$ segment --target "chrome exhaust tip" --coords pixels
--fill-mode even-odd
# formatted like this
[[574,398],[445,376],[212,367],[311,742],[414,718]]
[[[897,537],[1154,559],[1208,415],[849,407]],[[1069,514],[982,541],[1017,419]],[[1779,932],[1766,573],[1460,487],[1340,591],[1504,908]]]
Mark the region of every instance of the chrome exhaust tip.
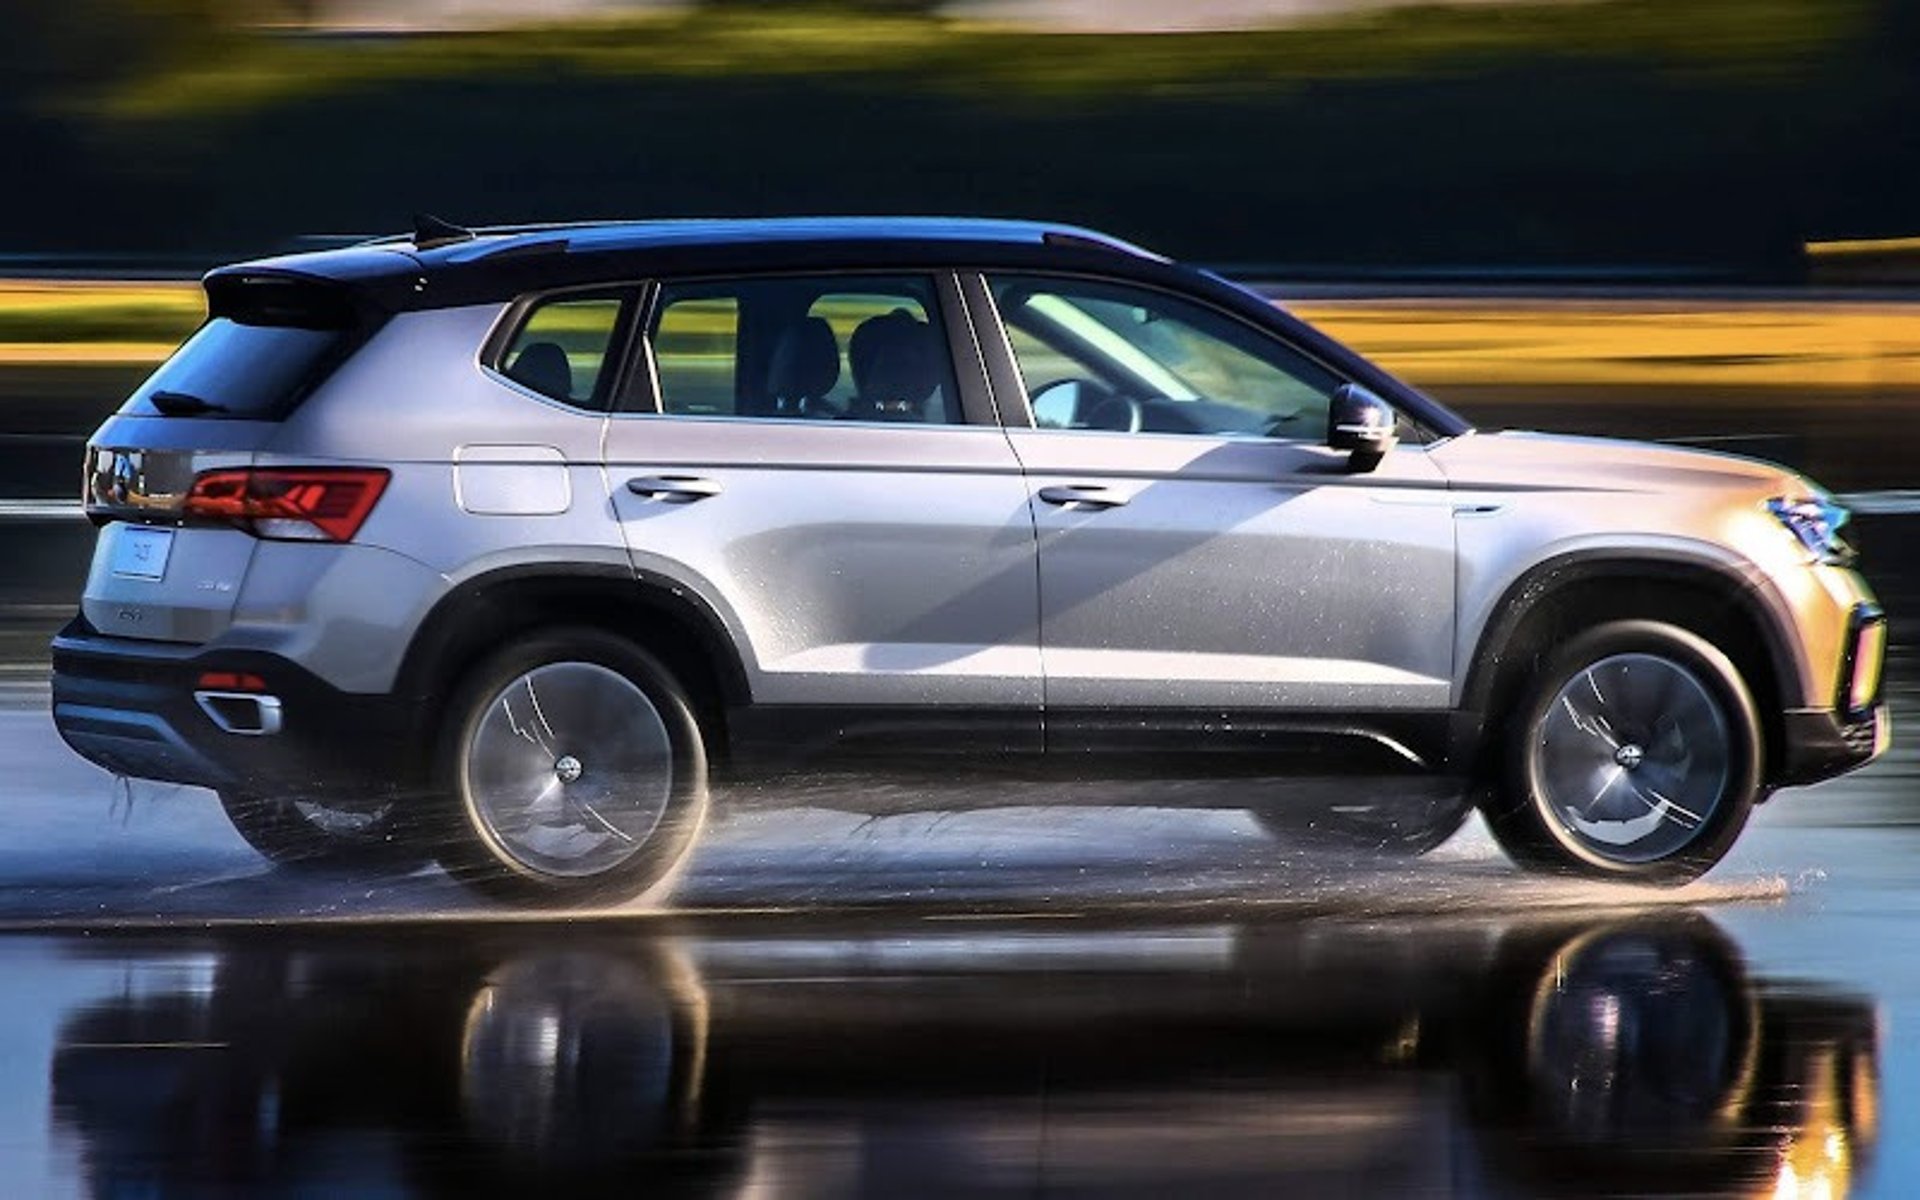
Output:
[[279,697],[257,693],[201,690],[193,693],[196,703],[214,724],[225,733],[248,736],[269,736],[281,732],[283,721],[282,706]]

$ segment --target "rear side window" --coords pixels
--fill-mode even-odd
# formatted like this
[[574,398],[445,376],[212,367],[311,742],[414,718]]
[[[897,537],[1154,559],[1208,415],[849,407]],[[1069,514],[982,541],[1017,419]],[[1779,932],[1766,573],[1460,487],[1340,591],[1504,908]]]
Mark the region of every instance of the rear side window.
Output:
[[610,355],[626,304],[624,293],[563,296],[539,302],[530,310],[499,358],[498,369],[514,382],[540,394],[572,406],[602,411],[608,408],[614,373],[610,368]]
[[660,411],[668,415],[935,424],[964,423],[952,360],[932,277],[849,274],[841,276],[756,278],[666,283],[660,291],[650,332]]
[[133,394],[121,413],[140,416],[164,415],[236,419],[278,419],[338,363],[350,334],[340,330],[245,324],[223,316],[208,321]]

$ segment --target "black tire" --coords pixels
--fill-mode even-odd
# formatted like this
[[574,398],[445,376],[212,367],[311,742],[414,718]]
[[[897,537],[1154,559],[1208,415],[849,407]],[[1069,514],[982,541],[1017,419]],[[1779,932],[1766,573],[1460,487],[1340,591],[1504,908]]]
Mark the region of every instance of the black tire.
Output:
[[314,871],[371,870],[401,875],[425,865],[432,857],[422,836],[402,819],[404,798],[392,798],[370,811],[356,811],[304,798],[227,788],[218,793],[224,811],[243,840],[278,868]]
[[[1761,790],[1763,742],[1755,701],[1728,656],[1697,635],[1666,623],[1635,619],[1609,623],[1584,631],[1547,656],[1522,689],[1508,716],[1496,774],[1481,806],[1493,837],[1516,863],[1529,869],[1674,886],[1692,880],[1716,864],[1737,839]],[[1615,811],[1644,805],[1638,817],[1594,816],[1602,804]],[[1570,810],[1589,786],[1596,789],[1581,815]]]
[[[667,668],[629,642],[598,629],[546,630],[511,643],[470,672],[452,692],[436,762],[448,827],[440,842],[441,862],[455,878],[501,899],[547,904],[650,899],[665,892],[705,820],[708,798],[705,741],[687,694]],[[559,781],[503,782],[511,768],[490,765],[488,746],[506,745],[524,763],[547,755]],[[536,837],[562,829],[572,831],[561,839],[594,846],[589,852],[542,851]],[[501,815],[516,806],[523,820],[518,831]],[[523,687],[525,699],[508,699],[508,689]],[[503,721],[520,742],[499,734]],[[572,683],[600,691],[566,691]],[[547,818],[528,815],[544,804]],[[589,702],[604,694],[617,703]],[[544,707],[536,687],[548,692]],[[561,770],[570,759],[572,776]]]

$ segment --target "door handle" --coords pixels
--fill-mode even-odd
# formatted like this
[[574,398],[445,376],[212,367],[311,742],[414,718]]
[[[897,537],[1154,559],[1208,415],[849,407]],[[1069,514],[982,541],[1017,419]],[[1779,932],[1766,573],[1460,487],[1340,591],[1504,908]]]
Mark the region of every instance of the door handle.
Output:
[[1130,497],[1106,486],[1089,484],[1075,484],[1043,487],[1036,493],[1043,502],[1070,508],[1079,507],[1095,509],[1106,509],[1126,505]]
[[717,481],[690,475],[662,475],[628,479],[626,487],[633,494],[674,503],[684,503],[720,494],[724,487]]

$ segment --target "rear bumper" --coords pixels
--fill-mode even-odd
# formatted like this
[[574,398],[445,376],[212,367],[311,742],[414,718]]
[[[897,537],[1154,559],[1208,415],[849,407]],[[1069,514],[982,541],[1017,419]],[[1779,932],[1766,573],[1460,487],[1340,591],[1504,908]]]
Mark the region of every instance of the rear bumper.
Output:
[[[418,781],[426,756],[418,750],[418,707],[397,696],[344,693],[278,655],[101,636],[81,619],[74,620],[53,640],[52,709],[57,731],[78,754],[118,775],[219,788],[297,790],[310,793],[406,786]],[[280,702],[279,730],[270,734],[226,732],[194,697],[202,675],[210,672],[255,675]]]

